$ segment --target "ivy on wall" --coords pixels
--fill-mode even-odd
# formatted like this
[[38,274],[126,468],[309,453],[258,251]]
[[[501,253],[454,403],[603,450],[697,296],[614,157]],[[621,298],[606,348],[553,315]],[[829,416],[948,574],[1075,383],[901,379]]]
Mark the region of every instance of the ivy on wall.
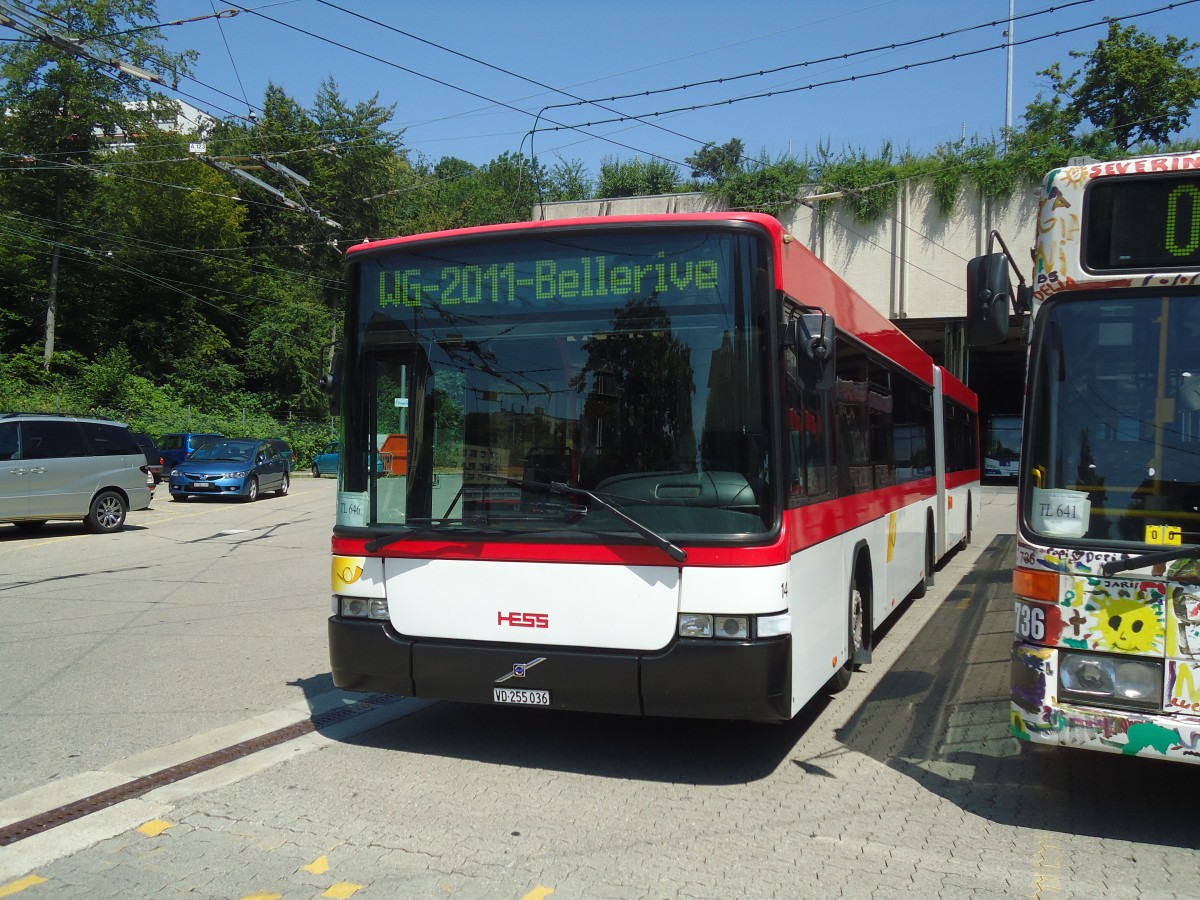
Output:
[[1068,163],[1071,157],[1087,155],[1113,159],[1149,153],[1191,150],[1200,147],[1200,141],[1183,142],[1165,148],[1143,147],[1123,153],[1113,147],[1045,145],[1025,133],[1013,133],[1007,148],[998,142],[969,139],[941,145],[933,153],[921,155],[907,150],[897,154],[888,143],[876,155],[860,150],[847,150],[834,154],[826,146],[802,160],[789,157],[766,162],[763,157],[724,180],[705,188],[730,209],[779,213],[795,205],[801,197],[839,192],[859,223],[870,224],[888,216],[895,207],[900,183],[909,179],[929,180],[940,213],[949,216],[968,184],[987,199],[1009,198],[1020,186],[1038,182],[1050,170]]

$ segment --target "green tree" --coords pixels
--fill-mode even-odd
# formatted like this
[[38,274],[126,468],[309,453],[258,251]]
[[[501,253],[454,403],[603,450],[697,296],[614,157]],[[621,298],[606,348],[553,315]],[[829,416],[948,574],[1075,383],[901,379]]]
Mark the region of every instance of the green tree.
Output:
[[719,146],[714,143],[706,143],[701,150],[684,160],[692,169],[692,178],[705,179],[716,185],[721,185],[743,172],[745,168],[745,150],[743,142],[736,137]]
[[7,177],[3,192],[24,211],[26,232],[45,268],[44,295],[44,368],[49,369],[54,355],[61,300],[65,309],[87,295],[86,265],[70,265],[87,261],[78,238],[91,224],[77,216],[96,182],[90,163],[115,139],[155,130],[154,121],[174,114],[169,100],[146,91],[145,82],[97,62],[96,58],[119,58],[172,83],[187,71],[195,53],[171,54],[164,51],[161,33],[150,24],[158,20],[154,0],[44,0],[28,11],[52,33],[70,36],[78,45],[93,48],[94,58],[86,54],[73,55],[48,40],[17,41],[0,46],[0,109],[0,146],[29,162],[27,170]]
[[173,379],[208,368],[217,360],[234,364],[258,305],[253,288],[254,273],[244,250],[247,207],[237,201],[226,176],[195,159],[188,151],[187,137],[157,133],[152,140],[105,158],[103,165],[108,177],[100,179],[85,209],[93,225],[89,238],[93,266],[88,282],[90,300],[82,303],[63,333],[75,346],[125,346],[140,348],[133,365],[143,374]]
[[813,180],[808,161],[801,161],[789,156],[782,156],[772,161],[764,153],[751,165],[746,165],[719,182],[715,182],[706,189],[721,197],[730,209],[768,212],[775,214],[795,205],[802,188]]
[[1048,142],[1069,143],[1082,124],[1088,123],[1103,134],[1101,144],[1110,143],[1123,152],[1143,143],[1164,147],[1173,135],[1185,129],[1200,98],[1200,68],[1187,64],[1200,43],[1169,35],[1163,42],[1135,28],[1110,21],[1108,33],[1090,52],[1071,51],[1072,58],[1085,60],[1080,69],[1066,77],[1057,63],[1037,74],[1048,77],[1053,94],[1047,99],[1040,92],[1025,113],[1028,132]]
[[550,202],[559,201],[574,201],[590,199],[592,195],[593,182],[582,160],[572,160],[570,161],[560,161],[553,166],[550,173],[550,186],[545,199]]
[[643,160],[639,158],[623,161],[605,157],[601,164],[596,196],[603,198],[615,198],[672,193],[679,189],[681,179],[677,167],[673,164],[659,159]]
[[455,157],[444,157],[433,166],[419,166],[421,192],[413,197],[409,207],[411,232],[428,231],[529,220],[533,205],[539,201],[539,185],[550,185],[550,178],[539,162],[522,154],[505,152],[481,167]]
[[260,300],[260,311],[248,336],[244,356],[244,365],[249,389],[263,395],[278,398],[278,409],[307,416],[319,416],[328,405],[328,397],[319,389],[319,378],[327,371],[329,345],[335,333],[334,315],[310,280],[282,274],[256,278],[256,294]]

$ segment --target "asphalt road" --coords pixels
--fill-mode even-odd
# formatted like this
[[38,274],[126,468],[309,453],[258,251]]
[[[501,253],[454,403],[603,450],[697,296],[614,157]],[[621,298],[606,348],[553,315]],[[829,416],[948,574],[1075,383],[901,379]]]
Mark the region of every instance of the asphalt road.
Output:
[[[837,698],[819,698],[787,725],[657,720],[420,702],[345,694],[331,689],[324,641],[334,481],[296,478],[290,496],[245,504],[156,502],[111,538],[53,524],[35,538],[0,528],[0,832],[29,816],[142,784],[135,794],[0,848],[0,896],[252,898],[346,897],[1194,897],[1200,894],[1200,853],[1191,798],[1200,790],[1200,768],[1098,754],[1023,751],[1007,733],[1007,659],[1011,630],[1012,492],[987,488],[973,545],[948,559],[927,597],[910,603],[879,639],[873,661]],[[189,764],[243,743],[252,751],[190,769]]]

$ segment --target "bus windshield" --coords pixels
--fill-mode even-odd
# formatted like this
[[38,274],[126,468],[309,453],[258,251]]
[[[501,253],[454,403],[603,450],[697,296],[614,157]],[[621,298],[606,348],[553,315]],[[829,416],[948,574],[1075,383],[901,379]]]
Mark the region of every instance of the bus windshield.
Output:
[[1032,530],[1049,538],[1068,537],[1090,542],[1161,546],[1200,543],[1200,304],[1196,295],[1081,293],[1046,304],[1038,320],[1030,371],[1030,395],[1041,399],[1025,426],[1030,429],[1029,458],[1020,461],[1029,476],[1022,486],[1024,514]]
[[364,259],[358,266],[358,321],[347,343],[359,396],[347,398],[344,489],[366,495],[364,525],[440,533],[531,534],[542,538],[636,532],[629,523],[583,492],[590,492],[659,534],[723,537],[763,534],[775,526],[775,502],[768,483],[767,298],[754,296],[765,260],[757,236],[691,228],[492,239],[401,246]]

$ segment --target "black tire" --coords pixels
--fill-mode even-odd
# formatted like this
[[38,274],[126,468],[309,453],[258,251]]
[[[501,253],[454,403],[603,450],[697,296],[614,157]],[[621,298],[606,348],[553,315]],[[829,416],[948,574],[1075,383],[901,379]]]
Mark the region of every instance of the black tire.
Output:
[[911,593],[911,597],[918,599],[922,598],[928,593],[928,588],[934,584],[934,558],[933,535],[928,529],[926,534],[925,551],[924,574]]
[[856,652],[864,646],[864,629],[865,611],[863,597],[857,586],[855,580],[852,576],[848,601],[848,655],[845,664],[835,672],[828,684],[831,693],[843,692],[851,683]]
[[259,488],[257,476],[251,476],[250,480],[247,486],[247,493],[244,499],[247,502],[253,502],[258,499],[259,493]]
[[47,522],[47,520],[25,520],[12,523],[20,530],[31,532],[41,529]]
[[284,496],[288,494],[290,486],[290,475],[285,471],[280,487],[275,490],[276,496]]
[[318,466],[314,463],[312,467],[312,474],[314,478],[320,478],[321,474]]
[[171,497],[172,501],[179,502],[184,502],[190,499],[189,495],[185,494],[172,494]]
[[124,497],[118,492],[111,490],[102,490],[93,499],[87,515],[84,520],[85,528],[94,533],[112,533],[120,530],[124,525],[128,509],[128,505]]

